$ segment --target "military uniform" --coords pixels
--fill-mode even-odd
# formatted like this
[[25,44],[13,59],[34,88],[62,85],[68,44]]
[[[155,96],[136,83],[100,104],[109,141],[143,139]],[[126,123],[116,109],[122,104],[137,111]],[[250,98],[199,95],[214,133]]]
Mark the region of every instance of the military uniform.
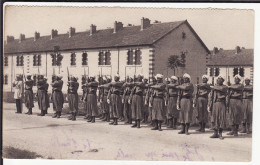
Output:
[[17,112],[15,113],[22,113],[22,100],[21,102],[22,95],[23,83],[21,79],[23,78],[21,76],[17,76],[17,80],[13,82],[14,92],[14,98],[16,101],[16,106]]
[[161,125],[164,119],[165,114],[164,110],[165,104],[165,91],[166,85],[163,83],[161,82],[154,85],[150,87],[153,88],[153,91],[151,99],[150,98],[150,103],[152,107],[152,120],[154,121],[155,125],[155,127],[151,130],[157,130],[161,131]]
[[234,84],[230,86],[229,87],[229,100],[228,104],[229,108],[229,121],[228,121],[230,126],[232,126],[232,131],[227,135],[232,135],[237,136],[237,132],[239,127],[240,122],[241,124],[242,110],[242,103],[243,89],[243,85],[241,84]]
[[32,108],[34,107],[33,92],[32,88],[33,86],[33,80],[29,79],[30,80],[25,81],[25,93],[24,91],[25,95],[25,105],[28,109],[28,110],[27,114],[31,115],[32,113]]
[[69,81],[67,85],[68,85],[68,94],[67,98],[68,96],[69,107],[72,114],[72,116],[68,119],[70,120],[74,120],[72,121],[76,120],[76,115],[78,111],[78,95],[77,91],[79,86],[79,84],[76,79],[72,77],[72,80]]
[[243,94],[243,98],[242,115],[242,119],[243,131],[242,129],[241,133],[250,133],[250,124],[252,124],[253,110],[253,86],[251,85],[245,85],[244,87]]
[[91,118],[87,121],[90,122],[94,123],[95,121],[95,117],[96,117],[100,114],[98,113],[97,100],[97,94],[96,94],[98,86],[98,82],[97,82],[94,80],[90,82],[87,85],[88,90],[87,99],[87,106],[88,114],[90,117]]
[[105,84],[104,84],[100,86],[101,92],[100,100],[101,104],[102,112],[104,115],[104,119],[101,121],[108,121],[109,123],[110,119],[109,106],[109,104],[107,102],[107,97],[109,92],[110,86],[110,82]]
[[84,107],[85,115],[84,119],[88,119],[89,117],[89,115],[87,107],[87,101],[88,89],[86,84],[83,84],[82,87],[83,93],[81,99],[83,102]]
[[176,128],[177,118],[178,120],[179,111],[177,109],[177,104],[178,92],[179,90],[175,87],[179,84],[177,83],[171,83],[166,86],[167,94],[167,109],[166,116],[168,120],[169,124],[169,128]]
[[132,90],[129,99],[130,104],[131,102],[132,119],[133,121],[134,119],[135,123],[132,127],[135,127],[140,128],[140,122],[143,118],[143,102],[144,88],[145,84],[142,82],[135,82],[134,85],[135,85]]
[[48,106],[49,108],[49,103],[48,90],[49,84],[42,78],[37,81],[37,93],[36,95],[38,99],[38,104],[40,111],[41,109],[41,114],[38,115],[40,116],[44,116],[47,112]]
[[197,90],[196,96],[194,101],[195,107],[196,105],[197,112],[196,117],[199,122],[200,126],[200,129],[196,130],[197,131],[205,132],[205,128],[206,124],[208,121],[208,113],[207,109],[208,101],[208,96],[211,90],[210,87],[210,85],[206,83],[202,83],[197,85]]
[[124,83],[116,81],[118,82],[113,82],[109,85],[111,85],[110,88],[108,95],[108,102],[110,105],[110,118],[113,119],[113,122],[109,124],[117,125],[118,123],[118,119],[120,116],[120,112],[122,108],[122,104],[120,94],[120,92],[123,84]]
[[64,102],[64,97],[62,92],[63,82],[60,77],[59,79],[57,76],[57,78],[51,85],[53,88],[53,92],[52,96],[53,102],[55,108],[54,110],[56,111],[53,117],[56,118],[54,117],[60,118]]
[[[148,108],[149,105],[145,104],[143,106],[143,122],[146,123],[148,122],[149,111]],[[146,82],[144,85],[143,99],[143,103],[145,103],[146,98],[146,94],[148,91],[148,85]]]
[[[223,85],[221,85],[211,86],[212,90],[209,98],[208,107],[208,108],[211,112],[212,110],[211,122],[213,123],[213,127],[214,133],[211,137],[212,138],[217,138],[220,134],[220,138],[222,138],[222,131],[224,127],[225,129],[226,119],[226,104],[227,90],[228,90],[227,86]],[[219,134],[218,136],[218,132],[219,130]]]
[[151,105],[149,106],[149,103],[151,103],[150,99],[152,99],[153,90],[154,89],[150,87],[156,84],[153,83],[150,83],[147,85],[148,87],[145,98],[145,105],[147,105],[148,107],[148,122],[151,122],[151,126],[152,124],[152,106]]
[[124,92],[122,100],[123,102],[124,112],[123,110],[124,114],[125,124],[128,123],[128,124],[132,124],[132,115],[131,104],[129,104],[128,99],[129,101],[129,97],[130,95],[134,84],[130,82],[126,82],[128,83],[124,83]]

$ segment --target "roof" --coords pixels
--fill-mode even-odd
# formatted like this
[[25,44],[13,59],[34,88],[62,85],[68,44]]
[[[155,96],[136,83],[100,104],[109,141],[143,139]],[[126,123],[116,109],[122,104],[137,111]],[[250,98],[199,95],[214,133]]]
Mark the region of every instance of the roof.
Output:
[[52,39],[50,35],[41,37],[35,41],[33,37],[27,38],[20,43],[19,42],[19,38],[9,43],[5,44],[4,52],[8,54],[15,53],[42,52],[49,51],[53,51],[55,46],[59,46],[61,50],[89,49],[118,47],[137,46],[151,45],[162,38],[169,33],[181,25],[185,23],[188,25],[195,34],[195,35],[209,53],[209,50],[191,27],[186,19],[185,21],[180,21],[172,22],[151,24],[150,26],[145,29],[141,31],[141,26],[134,26],[124,27],[116,33],[113,33],[113,29],[107,29],[99,30],[90,36],[90,31],[78,32],[69,38],[69,34],[60,34]]
[[254,49],[241,49],[241,53],[240,51],[237,55],[236,52],[236,50],[221,50],[216,54],[215,55],[211,54],[208,61],[207,66],[253,66],[254,60]]

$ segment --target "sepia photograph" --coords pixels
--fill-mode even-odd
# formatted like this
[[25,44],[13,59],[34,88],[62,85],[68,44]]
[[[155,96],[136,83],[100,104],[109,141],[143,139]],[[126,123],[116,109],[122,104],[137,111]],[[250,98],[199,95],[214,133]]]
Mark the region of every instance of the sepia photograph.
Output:
[[252,136],[255,132],[253,123],[254,46],[255,24],[255,11],[246,9],[181,8],[139,7],[123,7],[51,6],[29,5],[4,5],[4,27],[2,62],[3,67],[2,123],[2,159],[79,160],[174,161],[241,162],[252,162]]

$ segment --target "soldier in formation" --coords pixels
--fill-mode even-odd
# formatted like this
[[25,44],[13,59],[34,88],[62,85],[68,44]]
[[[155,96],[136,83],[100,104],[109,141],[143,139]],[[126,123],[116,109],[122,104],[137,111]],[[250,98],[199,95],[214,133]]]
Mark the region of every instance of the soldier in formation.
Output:
[[[111,125],[118,125],[118,118],[124,120],[125,124],[131,124],[134,120],[133,128],[141,128],[141,120],[145,123],[150,122],[152,129],[162,131],[162,124],[167,118],[168,128],[176,129],[177,121],[181,124],[181,130],[177,133],[189,135],[189,128],[192,121],[193,108],[196,108],[196,117],[199,122],[200,128],[195,131],[205,132],[205,126],[208,121],[208,113],[210,113],[210,121],[213,125],[214,134],[209,138],[218,138],[223,139],[222,132],[228,123],[233,129],[226,135],[232,135],[237,136],[239,125],[242,124],[242,128],[241,133],[250,133],[250,126],[252,123],[252,109],[253,87],[250,83],[250,79],[245,78],[245,87],[241,82],[242,78],[238,75],[234,76],[235,80],[234,84],[228,86],[224,85],[224,77],[218,76],[216,85],[208,85],[208,75],[202,75],[202,83],[196,83],[196,92],[193,96],[194,90],[190,75],[186,73],[183,76],[183,83],[178,82],[178,78],[174,76],[165,79],[167,83],[163,83],[163,74],[158,74],[149,80],[140,75],[132,77],[128,77],[126,81],[120,81],[120,75],[114,75],[114,82],[111,82],[110,77],[102,76],[102,81],[98,83],[93,76],[86,78],[86,82],[82,86],[83,92],[82,99],[88,122],[95,123],[95,118],[103,113],[101,120],[109,122],[112,119]],[[62,75],[55,75],[52,80],[52,94],[53,108],[55,112],[53,118],[60,118],[64,102],[62,90],[63,84]],[[39,75],[36,81],[37,87],[36,95],[38,100],[39,109],[41,110],[40,116],[44,116],[47,112],[49,105],[48,89],[49,85],[43,75]],[[68,101],[71,114],[68,119],[74,121],[78,112],[78,90],[79,84],[76,77],[70,76],[68,80]],[[34,83],[29,74],[24,82],[25,88],[25,105],[28,109],[27,114],[32,114],[33,102],[33,93],[32,88]],[[21,113],[22,109],[21,101],[23,88],[23,79],[22,75],[17,75],[16,80],[13,84],[15,91],[14,97],[16,100],[17,113]],[[100,102],[101,111],[98,110],[97,102]]]
[[32,89],[33,85],[33,80],[31,79],[31,75],[27,75],[26,77],[25,84],[25,89],[24,93],[25,97],[24,98],[26,108],[27,106],[28,112],[25,114],[32,115],[32,109],[34,106],[33,91]]

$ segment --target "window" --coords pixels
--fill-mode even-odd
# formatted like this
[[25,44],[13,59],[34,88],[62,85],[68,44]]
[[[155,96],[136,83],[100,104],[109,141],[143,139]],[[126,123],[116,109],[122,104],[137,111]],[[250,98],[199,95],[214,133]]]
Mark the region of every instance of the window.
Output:
[[71,53],[71,65],[76,65],[76,54],[75,53]]
[[84,52],[82,55],[82,65],[88,65],[88,58],[87,53]]
[[127,55],[127,65],[133,65],[133,51],[132,50],[128,50]]
[[238,68],[234,68],[233,71],[233,77],[238,74]]
[[213,76],[214,74],[214,68],[210,68],[210,72],[209,70],[210,74],[210,76]]
[[8,83],[8,75],[5,75],[4,78],[4,84],[7,85]]
[[103,52],[99,52],[99,65],[104,65],[104,53]]
[[239,69],[239,75],[242,77],[244,77],[244,68],[242,67],[240,68]]
[[33,66],[41,66],[41,55],[34,55],[33,58]]
[[111,65],[111,53],[109,51],[105,53],[105,65]]
[[52,62],[52,66],[56,66],[56,54],[51,54]]
[[4,56],[4,66],[8,66],[8,57],[6,56]]
[[138,49],[134,51],[132,50],[128,50],[127,55],[127,65],[141,65],[141,50]]
[[16,66],[23,66],[24,64],[24,59],[23,55],[19,56],[19,54],[16,58]]
[[219,76],[220,70],[219,68],[215,68],[215,76]]
[[135,53],[135,65],[141,65],[141,51],[140,50],[136,50]]

